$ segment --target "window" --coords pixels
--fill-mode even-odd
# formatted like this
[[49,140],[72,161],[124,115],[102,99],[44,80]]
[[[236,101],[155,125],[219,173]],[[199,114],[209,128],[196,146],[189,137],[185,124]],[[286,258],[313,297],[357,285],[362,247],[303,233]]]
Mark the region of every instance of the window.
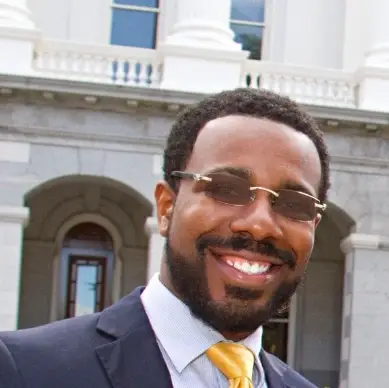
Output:
[[235,32],[235,41],[242,44],[243,49],[250,52],[250,59],[261,60],[261,55],[263,32],[265,25],[264,23],[265,19],[265,9],[264,0],[232,0],[230,27]]
[[264,325],[263,344],[264,349],[269,352],[275,355],[279,358],[286,363],[287,361],[288,334],[288,329],[289,315],[288,310],[282,313],[277,315]]
[[101,311],[105,306],[104,292],[106,276],[106,261],[104,257],[95,257],[91,258],[87,256],[72,256],[69,258],[68,279],[68,288],[66,306],[66,317],[74,317]]
[[61,273],[63,285],[62,288],[63,318],[69,318],[89,314],[101,311],[111,303],[112,274],[113,268],[113,242],[111,237],[107,231],[99,225],[91,223],[82,223],[72,228],[67,234],[64,240],[61,257]]
[[136,47],[153,49],[155,48],[156,38],[157,19],[159,10],[159,0],[113,0],[112,11],[111,44],[115,45]]

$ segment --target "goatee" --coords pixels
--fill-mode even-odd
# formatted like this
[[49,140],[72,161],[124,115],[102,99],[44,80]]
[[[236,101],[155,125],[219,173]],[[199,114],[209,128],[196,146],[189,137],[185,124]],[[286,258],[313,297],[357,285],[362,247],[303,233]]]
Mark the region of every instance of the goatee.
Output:
[[[225,286],[225,300],[221,301],[212,300],[208,287],[205,264],[205,250],[211,237],[200,237],[197,241],[197,260],[180,256],[172,248],[168,238],[165,245],[165,258],[171,283],[176,293],[189,308],[192,314],[219,332],[237,333],[252,332],[265,323],[278,312],[285,309],[301,281],[300,277],[291,282],[284,282],[265,306],[254,306],[252,301],[261,297],[263,291],[233,286]],[[292,267],[295,263],[290,255],[283,253],[283,261]],[[270,254],[276,254],[275,248],[267,246]],[[227,246],[227,239],[222,241]],[[234,239],[235,245],[237,241],[240,237]]]

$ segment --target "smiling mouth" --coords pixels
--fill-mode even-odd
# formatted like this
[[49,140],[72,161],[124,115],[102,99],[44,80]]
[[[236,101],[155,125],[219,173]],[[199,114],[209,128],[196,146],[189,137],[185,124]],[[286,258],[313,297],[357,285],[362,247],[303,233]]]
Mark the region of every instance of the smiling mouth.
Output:
[[230,266],[237,270],[246,274],[251,275],[263,274],[269,271],[273,264],[261,262],[251,263],[250,263],[246,261],[237,260],[233,260],[227,259],[229,260],[224,261]]
[[270,276],[280,270],[283,264],[274,264],[268,261],[264,260],[247,260],[239,256],[238,252],[236,256],[234,255],[221,255],[214,252],[211,252],[215,259],[220,263],[224,265],[228,266],[232,269],[243,275],[257,277],[259,276],[262,277]]

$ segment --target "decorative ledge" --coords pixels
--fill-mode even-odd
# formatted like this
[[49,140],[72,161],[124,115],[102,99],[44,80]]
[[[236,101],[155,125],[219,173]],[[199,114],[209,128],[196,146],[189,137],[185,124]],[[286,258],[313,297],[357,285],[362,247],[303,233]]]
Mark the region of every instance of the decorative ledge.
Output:
[[350,253],[354,250],[362,249],[367,250],[389,250],[389,237],[386,237],[378,235],[373,235],[353,233],[355,234],[352,234],[342,241],[341,246],[342,251],[346,254]]
[[150,236],[150,235],[155,234],[159,234],[158,223],[158,221],[156,217],[148,217],[145,224],[145,230],[146,234]]
[[1,206],[0,209],[0,222],[19,223],[24,225],[25,226],[27,225],[29,218],[29,208],[25,207],[9,206]]

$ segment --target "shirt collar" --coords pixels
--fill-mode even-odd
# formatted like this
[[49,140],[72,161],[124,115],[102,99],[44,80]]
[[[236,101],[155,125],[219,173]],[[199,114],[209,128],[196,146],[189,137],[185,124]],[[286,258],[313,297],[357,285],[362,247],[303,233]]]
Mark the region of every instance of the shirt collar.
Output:
[[[149,319],[155,335],[177,370],[180,373],[193,361],[201,355],[211,346],[222,341],[226,342],[226,339],[219,333],[192,315],[188,307],[161,283],[157,273],[150,281],[141,296],[142,302]],[[263,329],[261,327],[240,343],[248,348],[254,353],[256,365],[260,368],[259,354],[262,346],[262,337]],[[190,341],[188,341],[188,333],[190,333]]]

